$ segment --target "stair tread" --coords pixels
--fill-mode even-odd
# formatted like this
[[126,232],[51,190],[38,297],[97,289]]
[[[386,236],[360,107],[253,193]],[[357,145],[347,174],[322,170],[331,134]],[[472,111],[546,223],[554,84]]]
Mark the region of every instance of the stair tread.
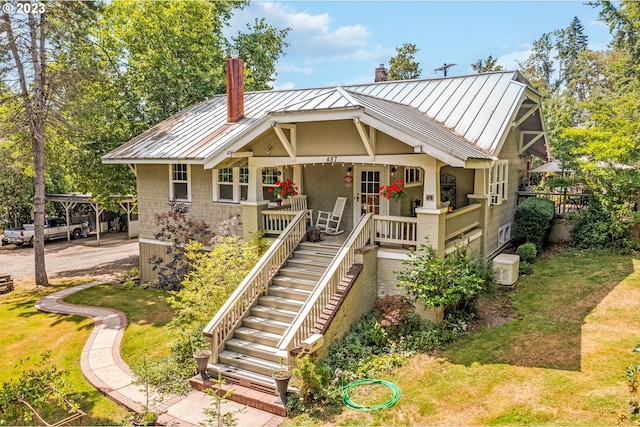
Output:
[[262,337],[271,340],[275,340],[279,341],[282,337],[282,335],[266,331],[262,331],[257,329],[244,327],[245,326],[241,326],[236,328],[234,332],[245,337],[252,336]]
[[[265,295],[260,297],[259,298],[258,302],[270,302],[276,304],[291,304],[302,307],[305,301],[299,301],[301,300],[287,298],[274,295]],[[293,289],[291,288],[287,288],[285,287],[281,289]]]
[[226,346],[234,348],[233,350],[229,348],[226,350],[233,351],[239,353],[240,351],[234,349],[239,348],[250,350],[254,350],[260,352],[270,353],[279,357],[286,358],[287,352],[283,350],[279,350],[278,348],[237,338],[232,338],[226,342]]
[[292,287],[279,286],[272,283],[269,287],[267,292],[283,292],[290,293],[294,295],[299,296],[306,298],[311,294],[310,290],[301,289]]
[[341,247],[341,245],[337,245],[329,243],[311,242],[300,242],[299,247],[310,250],[317,250],[332,251],[336,253]]
[[242,378],[247,379],[251,381],[265,386],[275,388],[275,381],[272,377],[255,372],[232,366],[222,363],[216,364],[209,364],[207,368],[214,371],[219,372],[223,375],[227,374],[233,376],[237,378]]
[[289,323],[284,322],[272,319],[265,318],[254,316],[248,316],[243,320],[252,323],[265,324],[283,328],[288,328],[289,324]]
[[317,285],[317,281],[307,279],[288,276],[275,276],[272,281],[279,284],[294,285],[301,285],[313,289]]
[[[230,350],[224,349],[219,355],[219,360],[226,364],[233,363],[232,361],[236,360],[240,363],[244,363],[253,366],[261,368],[264,370],[269,370],[274,371],[280,369],[280,363],[273,361],[250,355],[244,354]],[[223,362],[226,360],[228,362]]]
[[329,264],[328,260],[326,261],[307,258],[291,258],[287,260],[288,267],[291,263],[296,264],[307,265],[326,268]]
[[320,277],[323,273],[324,272],[315,271],[306,269],[302,267],[299,267],[286,265],[278,270],[281,272],[289,272],[287,271],[308,274]]
[[263,311],[264,311],[276,313],[287,315],[294,316],[298,313],[297,312],[277,307],[268,306],[264,305],[259,305],[252,307],[252,310]]
[[304,249],[295,249],[293,256],[299,255],[316,256],[323,258],[334,258],[337,252],[319,248],[308,249],[306,248]]

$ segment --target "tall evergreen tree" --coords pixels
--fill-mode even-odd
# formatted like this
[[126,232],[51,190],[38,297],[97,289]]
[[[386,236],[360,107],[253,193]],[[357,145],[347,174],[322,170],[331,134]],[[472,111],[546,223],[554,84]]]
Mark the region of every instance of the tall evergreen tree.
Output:
[[557,52],[557,58],[559,65],[559,76],[556,86],[564,86],[569,92],[570,96],[575,96],[576,89],[574,79],[581,71],[578,62],[580,54],[588,49],[588,37],[584,33],[584,27],[578,18],[575,16],[570,24],[567,28],[555,31],[556,41],[555,45]]

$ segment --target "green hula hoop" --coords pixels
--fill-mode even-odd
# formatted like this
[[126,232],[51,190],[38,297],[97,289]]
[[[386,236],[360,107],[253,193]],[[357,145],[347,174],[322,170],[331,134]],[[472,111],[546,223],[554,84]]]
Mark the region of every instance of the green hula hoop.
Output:
[[[390,408],[396,404],[401,396],[401,391],[396,385],[388,381],[377,379],[361,379],[353,382],[345,386],[343,382],[342,391],[343,404],[348,408],[360,411],[375,411]],[[375,405],[367,406],[358,404],[352,401],[349,396],[349,392],[355,388],[365,384],[379,384],[387,387],[393,392],[393,396],[388,401]]]

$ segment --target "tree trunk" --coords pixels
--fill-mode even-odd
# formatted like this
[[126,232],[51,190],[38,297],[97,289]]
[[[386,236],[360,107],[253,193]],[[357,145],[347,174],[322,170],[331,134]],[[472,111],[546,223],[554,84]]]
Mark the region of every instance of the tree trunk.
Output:
[[26,28],[22,37],[29,41],[27,47],[32,65],[33,81],[27,83],[27,78],[14,31],[13,23],[9,14],[3,10],[3,16],[6,26],[8,45],[16,66],[15,70],[20,82],[20,92],[24,108],[25,119],[30,132],[34,161],[35,174],[34,179],[34,236],[33,240],[34,252],[36,285],[49,285],[45,265],[44,240],[45,194],[45,147],[44,149],[46,106],[45,96],[46,80],[46,65],[45,12],[39,15],[29,14],[26,21]]

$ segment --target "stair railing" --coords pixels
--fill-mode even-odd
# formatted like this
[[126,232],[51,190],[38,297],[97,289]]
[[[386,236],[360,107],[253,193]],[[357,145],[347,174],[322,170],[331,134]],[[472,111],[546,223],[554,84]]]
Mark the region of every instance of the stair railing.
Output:
[[212,363],[217,363],[219,351],[260,295],[264,293],[272,279],[297,247],[306,233],[306,212],[300,211],[272,244],[253,268],[204,329],[203,334],[211,338]]
[[305,303],[302,309],[294,319],[277,346],[281,350],[286,350],[288,355],[295,349],[302,346],[302,341],[311,335],[315,325],[332,297],[337,291],[342,278],[346,275],[355,261],[355,250],[373,242],[375,237],[375,231],[373,213],[369,213],[361,218],[336,255],[319,281],[316,287]]

